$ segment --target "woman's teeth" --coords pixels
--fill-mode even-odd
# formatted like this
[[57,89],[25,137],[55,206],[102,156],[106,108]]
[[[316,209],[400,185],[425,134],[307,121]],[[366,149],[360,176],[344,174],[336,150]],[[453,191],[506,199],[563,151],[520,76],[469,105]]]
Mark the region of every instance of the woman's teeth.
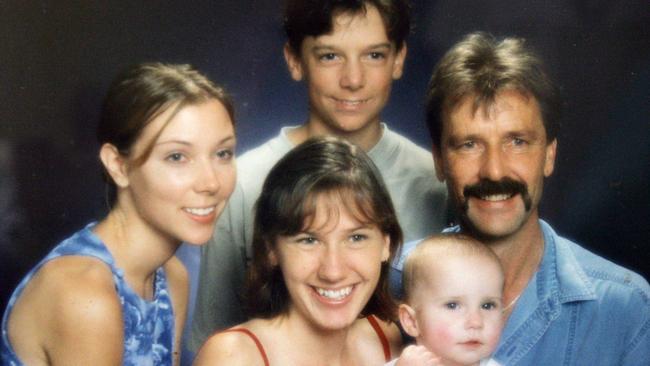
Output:
[[336,300],[340,300],[348,296],[352,290],[352,286],[348,286],[339,290],[328,290],[320,288],[315,288],[318,293],[318,294],[329,299]]
[[346,297],[350,294],[352,290],[352,286],[351,286],[336,290],[329,290],[320,288],[316,288],[316,290],[319,294],[320,295],[327,298],[335,300],[340,300]]
[[212,207],[202,208],[184,208],[185,211],[193,215],[201,216],[205,216],[210,214],[214,211],[215,207],[213,205]]

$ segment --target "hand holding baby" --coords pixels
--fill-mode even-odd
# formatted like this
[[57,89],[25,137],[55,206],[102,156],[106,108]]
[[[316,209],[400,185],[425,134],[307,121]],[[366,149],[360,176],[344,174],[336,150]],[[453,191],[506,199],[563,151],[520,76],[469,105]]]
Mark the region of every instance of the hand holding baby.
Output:
[[424,346],[418,345],[410,345],[404,349],[400,357],[397,361],[395,366],[439,366],[443,365],[441,359],[431,352]]

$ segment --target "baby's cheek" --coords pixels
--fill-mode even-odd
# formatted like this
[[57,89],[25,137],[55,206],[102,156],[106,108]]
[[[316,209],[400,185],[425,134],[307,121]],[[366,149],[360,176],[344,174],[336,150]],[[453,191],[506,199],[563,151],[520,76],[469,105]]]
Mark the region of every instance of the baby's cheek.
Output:
[[495,325],[491,327],[489,332],[487,332],[485,342],[490,345],[490,347],[494,349],[498,343],[500,338],[501,332],[501,326],[499,325]]
[[448,350],[450,346],[454,344],[456,338],[451,325],[445,324],[439,324],[431,330],[430,328],[430,333],[428,335],[428,348],[434,351],[437,355],[441,355],[445,353],[445,350]]

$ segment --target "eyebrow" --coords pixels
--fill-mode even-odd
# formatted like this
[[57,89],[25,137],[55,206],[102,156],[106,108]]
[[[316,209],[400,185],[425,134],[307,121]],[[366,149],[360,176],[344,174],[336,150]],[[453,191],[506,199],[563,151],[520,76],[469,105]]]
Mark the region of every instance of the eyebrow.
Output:
[[352,227],[346,230],[349,232],[366,229],[372,229],[372,226],[375,224],[368,223],[366,224],[362,224]]
[[508,133],[509,138],[510,137],[525,137],[533,139],[539,138],[541,136],[538,132],[533,129],[521,129],[523,130],[512,131]]
[[453,146],[459,144],[460,142],[469,140],[476,141],[476,140],[480,141],[482,140],[478,134],[459,135],[457,134],[450,134],[447,139],[449,145]]
[[[350,233],[356,231],[364,229],[371,229],[374,224],[362,224],[360,225],[351,227],[345,230],[346,233]],[[316,228],[310,227],[309,228],[305,228],[300,230],[298,233],[294,234],[295,235],[305,234],[312,235],[317,235],[320,228]]]
[[[335,45],[323,44],[316,44],[311,49],[313,52],[324,51],[338,50],[340,48],[336,46]],[[386,43],[381,43],[370,45],[364,48],[367,50],[376,49],[391,49],[392,45],[390,42],[384,42]]]
[[[160,141],[155,143],[155,146],[158,146],[168,144],[177,144],[189,146],[193,145],[188,141],[182,140],[172,139],[174,140]],[[218,141],[218,145],[220,145],[235,140],[235,136],[234,135],[230,135]]]

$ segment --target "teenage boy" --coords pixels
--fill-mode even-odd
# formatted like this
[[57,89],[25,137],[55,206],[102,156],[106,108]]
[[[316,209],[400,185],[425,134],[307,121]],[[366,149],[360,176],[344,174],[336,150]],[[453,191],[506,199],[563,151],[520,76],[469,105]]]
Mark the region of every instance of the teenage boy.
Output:
[[405,0],[328,1],[322,0],[290,0],[286,2],[284,26],[287,37],[284,53],[291,78],[306,83],[309,97],[308,120],[301,125],[282,128],[278,136],[238,158],[238,178],[235,190],[217,225],[214,237],[202,250],[200,277],[189,348],[196,350],[208,336],[215,331],[245,321],[240,297],[244,284],[247,263],[251,256],[253,206],[261,190],[262,182],[273,165],[293,147],[311,137],[321,135],[333,135],[347,139],[366,151],[379,169],[390,193],[407,240],[422,237],[441,230],[446,220],[446,192],[443,185],[436,181],[431,154],[388,128],[380,119],[380,115],[389,98],[392,82],[401,77],[407,52],[406,38],[410,30],[409,9]]

